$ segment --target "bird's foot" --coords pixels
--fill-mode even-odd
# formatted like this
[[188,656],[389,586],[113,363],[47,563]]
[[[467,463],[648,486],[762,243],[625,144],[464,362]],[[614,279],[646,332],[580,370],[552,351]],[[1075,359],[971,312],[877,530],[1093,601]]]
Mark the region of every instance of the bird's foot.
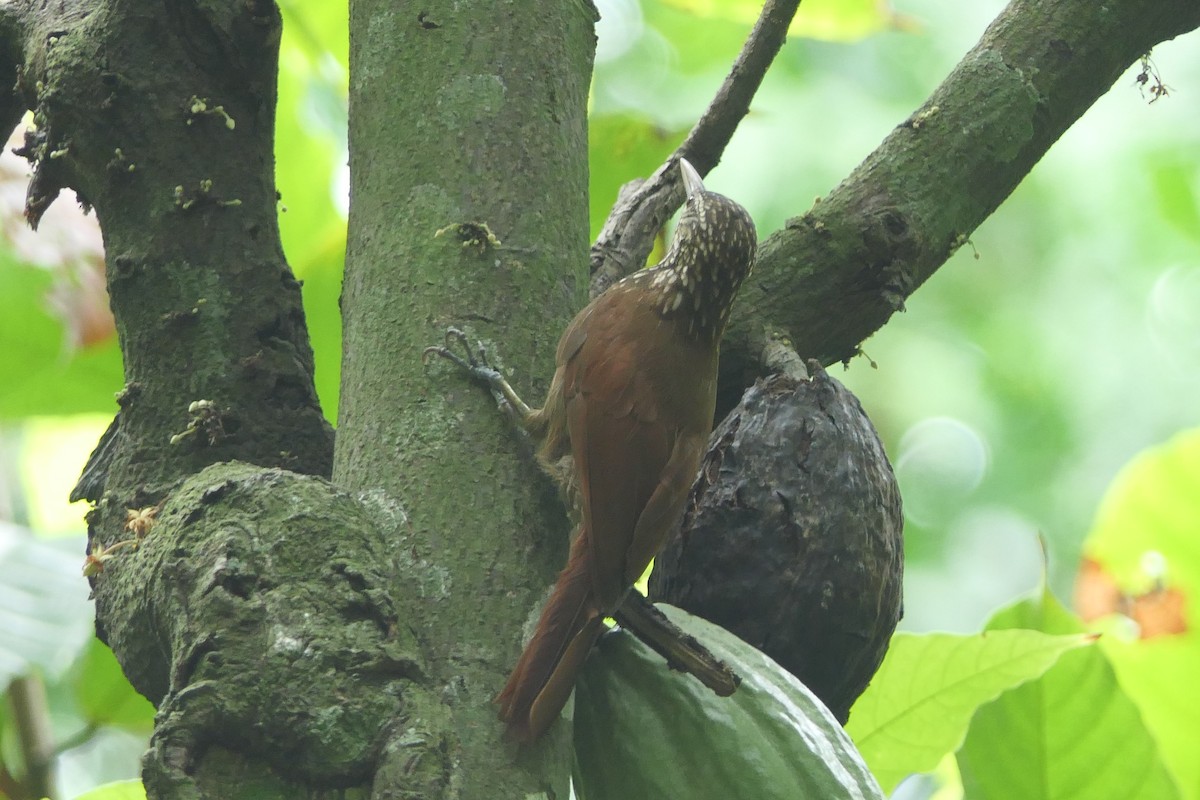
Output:
[[[523,402],[500,372],[489,364],[485,347],[478,341],[473,349],[466,334],[458,328],[451,327],[446,330],[443,345],[426,347],[421,354],[423,363],[428,364],[431,357],[435,356],[444,358],[456,364],[476,381],[490,390],[500,407],[522,424],[531,415],[531,410],[527,404]],[[463,356],[455,352],[455,348],[461,349]]]
[[[426,347],[422,353],[422,362],[427,365],[432,356],[437,356],[448,360],[456,364],[478,382],[490,389],[495,389],[497,381],[504,380],[499,372],[489,364],[485,348],[479,341],[473,350],[466,334],[458,328],[451,327],[446,330],[443,345]],[[463,356],[454,351],[455,347],[462,349]]]

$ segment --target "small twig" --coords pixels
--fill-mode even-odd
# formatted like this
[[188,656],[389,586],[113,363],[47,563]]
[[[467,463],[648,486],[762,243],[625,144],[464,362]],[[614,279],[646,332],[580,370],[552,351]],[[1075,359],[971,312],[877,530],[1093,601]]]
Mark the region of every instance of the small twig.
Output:
[[23,786],[30,796],[39,798],[55,796],[52,768],[54,741],[44,684],[36,674],[31,673],[14,679],[9,685],[8,692],[14,725],[18,733],[17,742],[26,770]]
[[85,726],[75,733],[59,742],[56,746],[53,755],[56,757],[68,751],[86,744],[95,738],[101,727],[97,723],[89,722]]
[[9,770],[4,764],[0,764],[0,797],[9,798],[9,800],[23,800],[27,796],[23,786]]
[[649,179],[622,190],[591,251],[591,297],[597,296],[613,283],[645,262],[652,248],[654,236],[683,199],[683,190],[674,167],[680,157],[686,157],[703,177],[718,163],[737,126],[748,111],[752,100],[768,68],[785,41],[786,33],[801,0],[767,0],[762,12],[725,80],[707,109],[680,146]]
[[669,668],[689,672],[716,694],[721,697],[732,695],[742,680],[730,667],[717,658],[693,637],[676,626],[644,596],[633,589],[614,616],[619,624],[633,633],[644,643],[667,660]]

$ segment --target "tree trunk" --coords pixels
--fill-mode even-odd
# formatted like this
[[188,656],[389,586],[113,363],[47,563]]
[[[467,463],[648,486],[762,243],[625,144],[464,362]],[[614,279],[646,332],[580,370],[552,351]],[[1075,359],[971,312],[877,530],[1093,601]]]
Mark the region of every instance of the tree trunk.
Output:
[[587,242],[586,103],[594,44],[595,11],[587,1],[544,4],[533,0],[497,4],[486,0],[435,6],[364,0],[351,4],[351,215],[343,304],[345,326],[342,389],[334,481],[349,490],[382,490],[402,503],[410,515],[404,538],[394,544],[425,578],[418,616],[408,621],[422,645],[431,675],[447,702],[447,740],[458,786],[466,797],[533,795],[547,787],[566,798],[571,729],[564,724],[520,759],[502,740],[491,702],[519,654],[524,625],[536,612],[548,583],[566,559],[566,517],[556,495],[487,393],[440,363],[422,367],[422,348],[440,342],[448,325],[465,325],[536,405],[548,384],[558,335],[586,296]]

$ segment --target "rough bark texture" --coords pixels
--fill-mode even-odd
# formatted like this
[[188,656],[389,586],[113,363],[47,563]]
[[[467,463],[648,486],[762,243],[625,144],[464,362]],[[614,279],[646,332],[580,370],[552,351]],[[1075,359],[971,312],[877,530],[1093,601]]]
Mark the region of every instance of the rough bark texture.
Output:
[[755,385],[714,433],[680,530],[657,560],[650,582],[650,598],[670,603],[724,627],[768,655],[805,683],[844,725],[853,702],[863,692],[881,662],[902,612],[903,542],[900,491],[877,434],[854,396],[821,370],[809,382],[776,376]]
[[[106,247],[108,287],[124,357],[125,381],[118,417],[89,466],[81,492],[97,503],[89,515],[98,633],[110,644],[134,685],[160,708],[143,775],[151,797],[235,797],[251,788],[256,797],[293,797],[314,787],[367,786],[385,727],[397,719],[397,682],[416,673],[407,638],[384,620],[397,614],[378,588],[390,574],[374,531],[394,529],[384,514],[331,493],[320,479],[261,469],[274,466],[322,477],[331,471],[333,438],[312,388],[312,361],[297,283],[284,260],[277,233],[273,141],[278,11],[271,3],[13,2],[0,9],[0,52],[14,77],[0,117],[11,125],[26,106],[35,112],[23,152],[33,165],[26,212],[33,225],[62,188],[71,190],[100,217]],[[143,535],[141,547],[105,548]],[[258,465],[236,467],[205,467],[234,459]],[[128,524],[129,509],[140,510],[138,525]]]
[[719,415],[735,406],[745,386],[763,372],[762,351],[773,335],[787,335],[801,355],[828,364],[855,356],[859,344],[905,306],[903,301],[937,270],[1014,189],[1055,141],[1142,55],[1161,42],[1200,26],[1200,5],[1193,0],[1167,0],[1163,2],[1072,0],[1014,0],[930,98],[820,203],[762,241],[755,273],[746,283],[724,340]]
[[[185,3],[161,6],[115,1],[111,3],[14,4],[4,7],[8,34],[19,33],[19,76],[14,104],[30,106],[36,115],[23,152],[34,165],[26,212],[33,224],[62,188],[73,190],[100,217],[106,249],[108,288],[124,356],[126,387],[122,394],[118,441],[111,447],[107,472],[115,506],[154,503],[172,482],[215,461],[235,459],[327,476],[331,468],[332,432],[323,419],[311,382],[312,360],[296,282],[283,257],[277,234],[273,149],[274,99],[279,17],[273,5],[201,9]],[[218,411],[205,427],[171,443],[196,417],[188,408],[194,400],[212,400]]]
[[428,5],[362,0],[352,4],[350,113],[351,217],[343,299],[344,357],[335,482],[350,489],[382,488],[410,510],[410,534],[401,545],[441,581],[435,592],[421,597],[421,613],[409,621],[428,656],[431,678],[440,684],[449,709],[445,745],[455,766],[455,789],[467,797],[521,797],[545,791],[568,796],[570,725],[558,725],[545,740],[520,754],[502,740],[492,701],[519,655],[526,623],[535,614],[553,575],[566,559],[566,518],[556,495],[486,391],[441,364],[421,365],[422,348],[439,343],[448,324],[467,327],[537,405],[551,375],[556,339],[585,297],[587,258],[586,101],[594,41],[595,12],[589,2],[466,2]]
[[[332,488],[324,479],[235,463],[210,466],[175,488],[141,547],[101,574],[98,583],[107,598],[106,624],[120,635],[122,662],[135,687],[158,704],[157,726],[142,774],[150,797],[225,797],[294,798],[318,790],[347,790],[348,796],[367,797],[381,749],[407,737],[408,754],[416,755],[426,740],[407,727],[436,713],[437,695],[423,690],[424,664],[412,630],[402,622],[413,614],[393,588],[400,580],[414,580],[394,545],[404,534],[404,514],[380,495],[365,502]],[[403,781],[392,785],[412,793],[443,787],[450,765],[445,756],[417,759]],[[163,658],[162,647],[171,647],[170,660]],[[122,579],[136,573],[142,583]]]

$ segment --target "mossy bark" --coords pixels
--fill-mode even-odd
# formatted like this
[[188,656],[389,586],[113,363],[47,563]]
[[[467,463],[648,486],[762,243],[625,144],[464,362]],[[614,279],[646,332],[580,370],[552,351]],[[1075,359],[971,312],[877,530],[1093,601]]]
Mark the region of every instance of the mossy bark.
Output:
[[272,136],[280,18],[273,3],[111,2],[11,3],[0,9],[0,54],[16,88],[0,102],[0,117],[12,125],[26,106],[36,113],[24,150],[34,167],[27,208],[32,223],[63,188],[97,209],[106,242],[108,283],[127,373],[118,417],[94,456],[80,493],[96,503],[88,518],[98,631],[113,648],[131,681],[160,710],[142,774],[150,797],[440,797],[457,792],[473,759],[451,734],[445,674],[434,674],[418,639],[420,598],[440,596],[439,577],[403,547],[407,517],[383,492],[350,495],[329,485],[334,440],[316,399],[299,288],[283,257],[277,233]]
[[586,99],[594,41],[595,8],[582,1],[547,10],[535,2],[458,5],[451,13],[387,4],[355,6],[353,91],[354,205],[346,294],[346,368],[336,490],[330,483],[334,439],[317,403],[300,296],[278,240],[272,138],[280,15],[270,2],[14,2],[0,9],[0,55],[17,88],[0,99],[0,117],[13,125],[25,106],[37,114],[24,151],[34,167],[27,209],[33,223],[61,189],[73,189],[100,216],[107,250],[108,280],[127,372],[118,413],[77,492],[96,503],[88,518],[98,627],[136,687],[160,708],[143,775],[150,797],[324,796],[491,797],[568,794],[570,726],[521,755],[501,742],[490,701],[520,649],[522,627],[565,551],[565,514],[485,393],[442,370],[423,371],[419,353],[450,323],[469,323],[524,373],[516,382],[537,393],[551,373],[556,334],[582,300],[586,265]]
[[448,702],[453,733],[449,743],[465,797],[568,795],[570,726],[561,724],[544,742],[519,754],[503,742],[491,701],[519,654],[524,628],[566,555],[566,517],[556,495],[488,394],[443,362],[422,366],[422,348],[441,343],[447,325],[465,326],[535,405],[549,384],[558,334],[585,299],[587,259],[586,102],[594,43],[595,12],[589,2],[542,3],[530,0],[425,5],[358,0],[351,7],[351,218],[343,299],[344,361],[334,481],[355,490],[381,489],[400,500],[410,514],[403,548],[438,580],[435,591],[420,595],[421,610],[412,625]]

